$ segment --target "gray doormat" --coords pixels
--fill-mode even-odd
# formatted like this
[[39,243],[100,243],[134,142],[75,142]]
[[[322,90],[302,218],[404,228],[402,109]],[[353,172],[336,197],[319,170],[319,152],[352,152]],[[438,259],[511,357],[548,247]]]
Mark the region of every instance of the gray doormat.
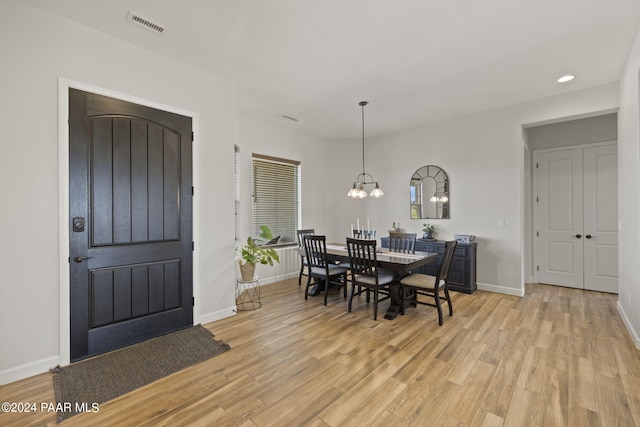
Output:
[[57,367],[52,370],[54,387],[58,408],[57,423],[78,413],[92,411],[92,405],[106,402],[183,369],[222,353],[230,348],[228,344],[213,339],[213,335],[200,324],[192,327],[94,357],[63,367]]

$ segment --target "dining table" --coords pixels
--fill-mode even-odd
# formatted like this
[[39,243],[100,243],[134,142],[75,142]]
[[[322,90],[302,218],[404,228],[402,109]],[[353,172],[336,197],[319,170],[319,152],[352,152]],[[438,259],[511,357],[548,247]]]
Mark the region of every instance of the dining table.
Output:
[[[439,258],[440,254],[436,252],[423,252],[417,251],[410,253],[392,252],[385,248],[379,248],[376,252],[376,260],[378,268],[385,269],[394,273],[400,278],[425,265]],[[402,299],[399,280],[394,280],[390,285],[390,305],[385,314],[385,319],[391,320],[396,318],[400,314],[401,310]],[[350,263],[349,256],[346,244],[336,243],[327,243],[326,246],[328,261]]]

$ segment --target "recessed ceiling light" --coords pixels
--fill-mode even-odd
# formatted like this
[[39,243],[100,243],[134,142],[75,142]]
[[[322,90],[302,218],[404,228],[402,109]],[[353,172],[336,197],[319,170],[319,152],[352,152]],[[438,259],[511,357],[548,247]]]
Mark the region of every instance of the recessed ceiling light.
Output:
[[563,83],[568,82],[574,79],[575,77],[576,76],[572,75],[568,74],[570,75],[565,75],[559,78],[558,78],[557,82],[559,83]]

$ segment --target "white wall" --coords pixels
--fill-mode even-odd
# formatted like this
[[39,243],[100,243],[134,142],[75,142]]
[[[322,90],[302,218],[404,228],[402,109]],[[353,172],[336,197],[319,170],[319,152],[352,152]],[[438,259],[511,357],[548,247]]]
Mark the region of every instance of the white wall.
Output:
[[[353,219],[340,211],[358,212],[352,205],[360,204],[364,211],[359,218],[368,217],[376,228],[384,231],[376,237],[383,237],[394,220],[409,232],[421,233],[422,224],[427,221],[436,225],[439,239],[452,239],[455,233],[476,235],[478,243],[477,278],[479,288],[516,295],[523,295],[525,246],[523,126],[563,118],[579,117],[596,112],[611,112],[618,107],[618,88],[617,83],[603,86],[467,117],[366,140],[367,170],[378,181],[385,192],[384,198],[359,201],[346,200],[345,192],[356,174],[361,170],[361,163],[349,161],[361,150],[360,141],[353,141],[346,146],[337,142],[331,147],[351,155],[335,159],[337,171],[347,170],[352,173],[338,172],[332,175],[331,187],[338,190],[328,199],[337,220],[332,224],[331,234],[334,239],[344,239],[344,231]],[[451,220],[409,220],[409,180],[415,170],[429,164],[440,166],[449,174],[450,183]],[[497,227],[499,217],[505,219],[505,227]]]
[[617,114],[613,113],[603,115],[532,127],[525,130],[526,134],[527,143],[531,151],[575,145],[589,144],[601,142],[617,140]]
[[[208,319],[230,315],[234,304],[234,227],[220,227],[234,222],[233,204],[219,202],[233,199],[233,152],[234,88],[228,82],[17,1],[5,0],[0,4],[0,51],[3,63],[0,72],[3,87],[0,105],[3,133],[0,161],[0,192],[2,199],[0,222],[0,331],[2,338],[0,357],[0,384],[44,371],[60,363],[60,328],[59,295],[64,284],[58,281],[69,253],[59,250],[59,229],[67,220],[59,215],[58,160],[58,81],[60,77],[195,113],[197,121],[194,163],[194,182],[196,186],[194,221],[196,296],[197,316]],[[215,191],[207,190],[215,182]]]
[[640,89],[639,85],[640,59],[640,34],[639,32],[620,81],[620,108],[618,112],[618,161],[619,174],[618,179],[619,187],[618,208],[620,224],[619,236],[619,293],[618,308],[634,341],[636,348],[640,349],[640,278],[638,269],[640,229],[639,225],[640,203],[640,179],[639,175],[640,167]]

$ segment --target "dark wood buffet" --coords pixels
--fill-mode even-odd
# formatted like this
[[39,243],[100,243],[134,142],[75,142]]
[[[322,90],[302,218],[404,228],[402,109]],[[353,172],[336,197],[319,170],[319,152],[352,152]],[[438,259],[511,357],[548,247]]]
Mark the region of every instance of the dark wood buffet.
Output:
[[[477,243],[459,243],[457,244],[449,275],[449,289],[460,292],[471,294],[477,289],[476,280],[476,265]],[[436,240],[416,239],[415,251],[434,252],[442,254],[444,250],[445,242]],[[435,275],[440,260],[439,258],[421,267],[416,271],[425,274]],[[389,248],[389,238],[384,236],[381,240],[381,244],[383,248]]]

